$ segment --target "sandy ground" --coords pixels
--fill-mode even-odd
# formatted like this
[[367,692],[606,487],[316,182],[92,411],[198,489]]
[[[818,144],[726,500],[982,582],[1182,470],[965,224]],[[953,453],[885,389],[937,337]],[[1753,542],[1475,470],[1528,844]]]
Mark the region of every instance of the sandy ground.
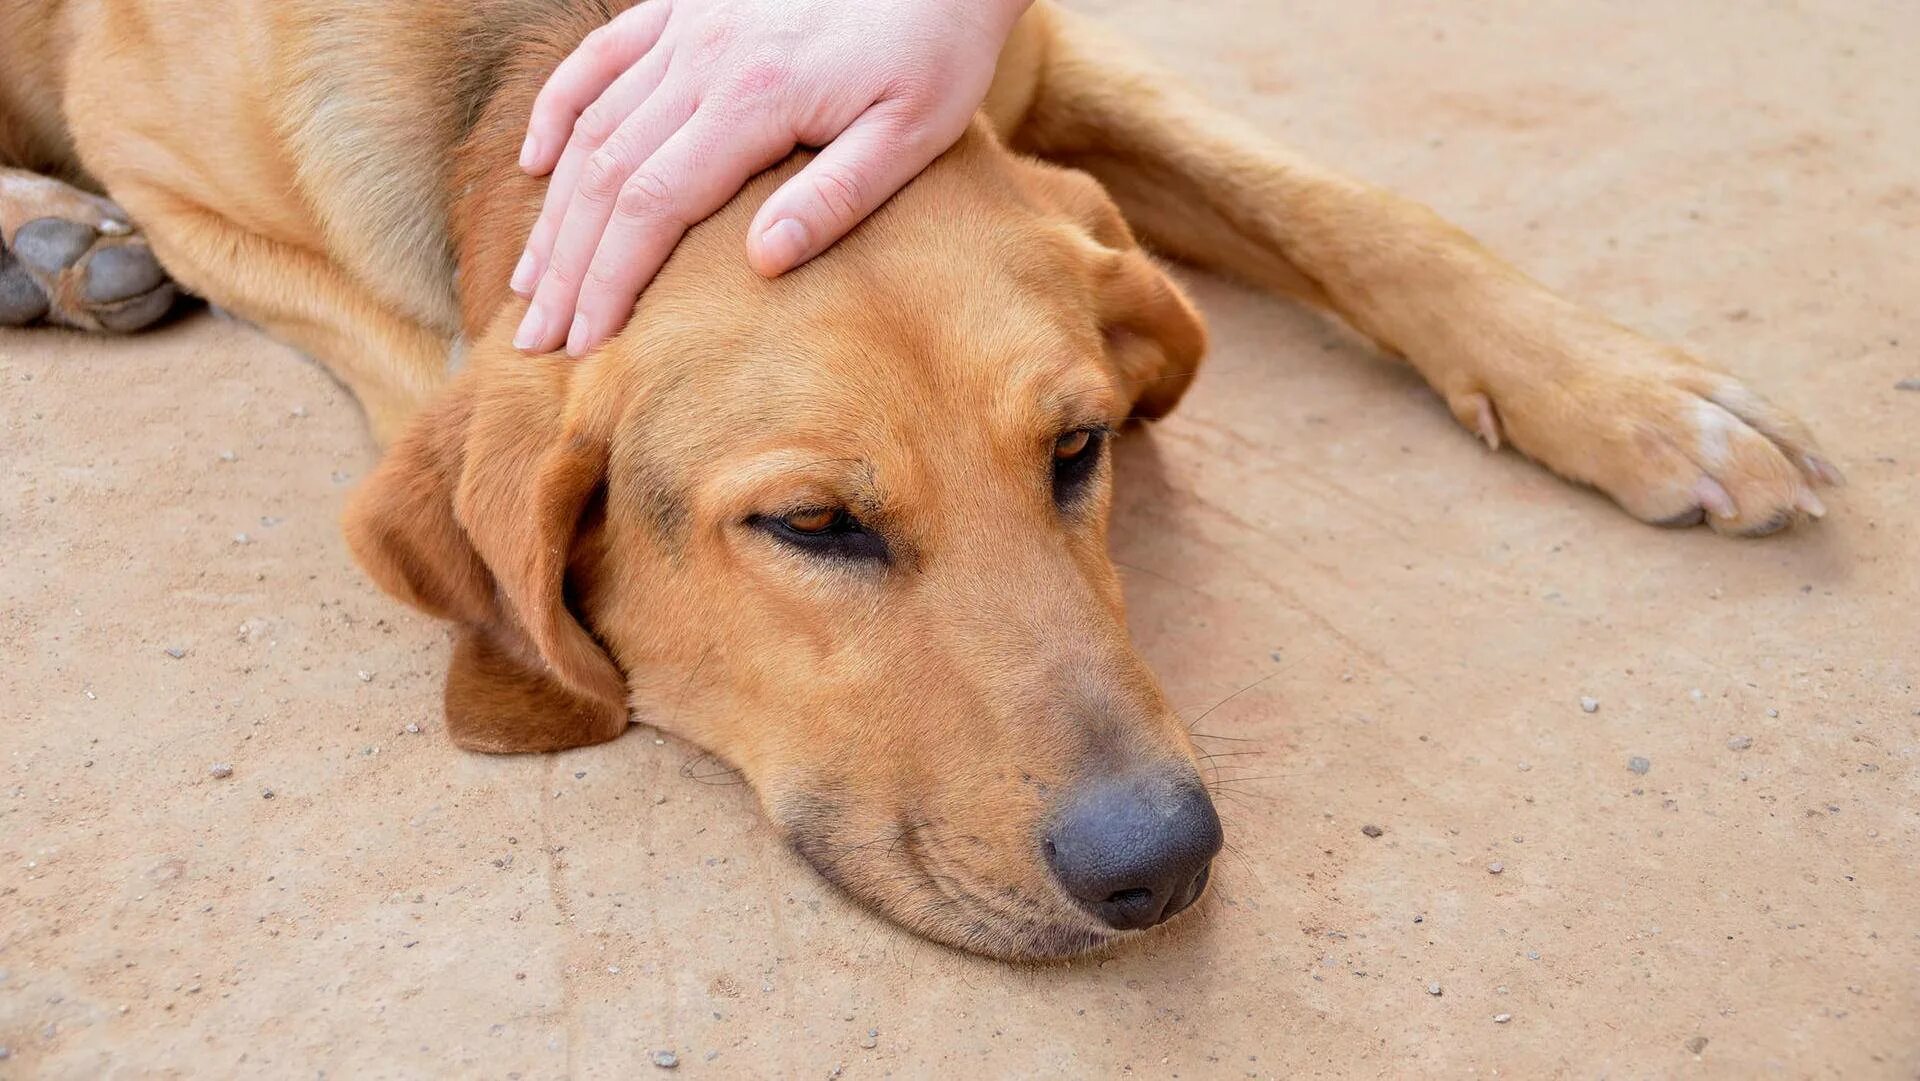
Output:
[[1223,802],[1231,844],[1206,909],[1112,957],[1053,967],[1011,968],[924,944],[844,902],[780,845],[746,793],[691,747],[643,728],[609,746],[552,757],[490,760],[448,746],[437,715],[445,633],[378,594],[349,562],[335,517],[373,458],[356,407],[322,372],[254,332],[203,316],[131,341],[42,332],[0,335],[0,419],[4,424],[0,829],[0,1077],[633,1076],[664,1048],[695,1076],[1294,1076],[1381,1075],[1912,1077],[1920,1070],[1920,693],[1916,693],[1920,397],[1894,385],[1920,375],[1920,99],[1910,68],[1920,9],[1906,3],[1304,2],[1099,4],[1226,104],[1325,159],[1424,197],[1569,294],[1732,364],[1810,421],[1853,480],[1821,527],[1757,543],[1645,528],[1511,456],[1484,453],[1412,378],[1304,314],[1220,282],[1194,282],[1218,334],[1213,365],[1178,418],[1125,445],[1114,552],[1127,566],[1135,632],[1177,702],[1198,712],[1262,678],[1200,725],[1244,758]]

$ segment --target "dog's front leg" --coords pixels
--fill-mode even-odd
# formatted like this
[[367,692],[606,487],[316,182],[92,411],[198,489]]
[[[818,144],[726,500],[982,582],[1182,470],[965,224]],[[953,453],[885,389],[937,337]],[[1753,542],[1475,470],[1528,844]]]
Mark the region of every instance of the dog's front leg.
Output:
[[1002,73],[997,121],[1013,146],[1085,170],[1104,182],[1142,239],[1171,256],[1327,307],[1421,372],[1465,426],[1494,447],[1506,442],[1566,478],[1597,486],[1637,518],[1663,524],[1692,524],[1704,517],[1721,532],[1758,535],[1824,510],[1814,488],[1840,479],[1801,424],[1726,372],[1561,299],[1419,204],[1316,167],[1214,109],[1140,62],[1096,27],[1043,2],[1022,29],[1032,70]]

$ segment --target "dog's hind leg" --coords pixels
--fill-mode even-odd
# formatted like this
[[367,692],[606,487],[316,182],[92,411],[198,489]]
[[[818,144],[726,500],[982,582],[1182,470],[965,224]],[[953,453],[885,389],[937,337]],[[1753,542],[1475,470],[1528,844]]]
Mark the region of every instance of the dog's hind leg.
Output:
[[58,180],[18,169],[0,167],[0,326],[21,326],[43,322],[97,331],[128,332],[144,328],[164,316],[174,305],[178,292],[143,236],[119,205]]
[[1387,350],[1407,359],[1446,400],[1461,423],[1494,447],[1505,441],[1561,475],[1600,488],[1636,518],[1663,524],[1690,524],[1704,517],[1720,532],[1757,535],[1824,512],[1814,488],[1840,479],[1799,422],[1723,371],[1555,296],[1422,205],[1318,167],[1206,104],[1109,38],[1103,30],[1042,0],[1029,14],[1004,60],[988,112],[1012,146],[1088,172],[1104,183],[1141,239],[1166,254],[1331,309]]

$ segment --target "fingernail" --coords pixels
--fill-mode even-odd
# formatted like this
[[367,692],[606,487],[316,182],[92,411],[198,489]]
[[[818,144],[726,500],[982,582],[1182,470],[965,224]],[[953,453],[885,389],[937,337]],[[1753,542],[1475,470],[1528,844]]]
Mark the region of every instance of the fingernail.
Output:
[[1811,490],[1802,490],[1796,494],[1795,503],[1796,507],[1815,519],[1823,518],[1827,512],[1823,502]]
[[523,251],[512,276],[510,287],[514,292],[523,296],[529,296],[537,282],[534,260],[531,251]]
[[806,228],[796,219],[786,218],[778,221],[763,232],[761,238],[762,262],[776,274],[783,272],[799,264],[808,254],[810,242]]
[[546,335],[544,314],[537,305],[529,308],[513,339],[514,346],[523,351],[532,351],[540,344]]
[[530,170],[533,166],[538,148],[538,143],[535,135],[529,134],[523,143],[520,153],[519,163],[523,170]]
[[576,315],[571,325],[566,345],[566,351],[571,356],[577,358],[585,354],[588,335],[588,324],[584,315]]

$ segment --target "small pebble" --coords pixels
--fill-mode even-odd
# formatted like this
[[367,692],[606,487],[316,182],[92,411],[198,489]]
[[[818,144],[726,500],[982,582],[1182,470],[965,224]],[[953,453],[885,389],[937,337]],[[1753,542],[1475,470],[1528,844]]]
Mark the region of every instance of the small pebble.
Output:
[[1529,960],[1540,960],[1541,954],[1536,950],[1529,950],[1526,955]]
[[290,411],[291,416],[297,418],[306,418],[310,413],[304,405],[296,405]]
[[1381,827],[1371,824],[1363,825],[1361,832],[1366,836],[1370,838],[1377,838],[1383,835],[1384,831]]
[[1642,756],[1633,756],[1628,759],[1627,767],[1632,773],[1643,775],[1650,771],[1650,760]]
[[659,793],[654,796],[653,801],[654,805],[664,805],[668,799],[667,795],[663,793]]
[[231,463],[237,461],[237,454],[231,450],[224,450],[219,453],[219,458],[222,462]]
[[677,1054],[670,1050],[659,1050],[652,1053],[652,1062],[658,1068],[671,1070],[677,1068],[679,1062]]
[[186,649],[179,647],[167,647],[162,651],[169,657],[175,659],[182,659],[186,654]]
[[1529,762],[1521,761],[1517,767],[1520,772],[1528,772],[1533,768]]
[[1732,737],[1728,740],[1726,745],[1730,750],[1739,751],[1743,751],[1750,748],[1753,743],[1752,736],[1740,735]]
[[358,679],[362,682],[370,682],[373,678],[372,672],[361,670],[357,672]]
[[1920,378],[1909,377],[1898,381],[1894,386],[1896,390],[1907,391],[1920,391]]
[[233,767],[230,763],[214,763],[210,768],[210,773],[213,778],[219,779],[223,779],[231,777],[234,771]]
[[275,792],[270,787],[262,790],[261,795],[263,799],[270,800],[275,798]]
[[1598,700],[1592,697],[1582,697],[1579,701],[1579,705],[1583,712],[1590,714],[1596,713],[1599,708],[1599,704]]
[[1702,1036],[1695,1036],[1687,1041],[1685,1046],[1690,1053],[1697,1055],[1701,1054],[1710,1041],[1708,1037]]
[[1429,982],[1426,988],[1427,993],[1432,996],[1439,996],[1443,994],[1443,990],[1442,985],[1436,981],[1434,982]]
[[860,1046],[864,1049],[874,1049],[877,1045],[877,1038],[878,1034],[877,1029],[870,1029],[866,1036],[861,1039]]
[[575,771],[573,775],[576,780],[583,779],[586,775],[586,771]]
[[1493,1018],[1494,1023],[1499,1024],[1505,1024],[1511,1021],[1512,1017],[1511,1013],[1498,1013]]
[[1489,874],[1498,875],[1504,871],[1504,863],[1499,861],[1494,861],[1487,864],[1487,870]]
[[416,723],[408,723],[405,727],[404,731],[408,734],[419,734],[421,730],[420,726]]
[[1767,716],[1770,718],[1779,718],[1779,712],[1777,708],[1770,708],[1765,711]]
[[251,537],[245,532],[234,533],[232,540],[235,545],[246,545],[251,543]]

